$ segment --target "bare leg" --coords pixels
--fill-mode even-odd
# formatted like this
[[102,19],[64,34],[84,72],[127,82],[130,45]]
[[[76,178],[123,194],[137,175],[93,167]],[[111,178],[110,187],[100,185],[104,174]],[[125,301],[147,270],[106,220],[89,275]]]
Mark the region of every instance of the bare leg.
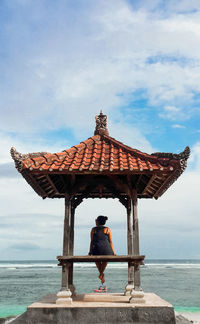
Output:
[[101,272],[103,273],[104,272],[107,265],[107,262],[102,262],[101,265]]
[[100,274],[101,274],[101,262],[95,262],[96,265]]
[[102,285],[105,281],[104,274],[105,269],[107,265],[107,262],[95,262],[97,267],[99,271],[99,280],[100,278]]
[[105,282],[104,270],[105,271],[107,264],[107,262],[102,262],[101,265],[101,279],[100,277],[102,284]]
[[104,271],[107,265],[107,262],[95,262],[99,272],[99,280],[100,278],[102,285],[105,281],[104,276]]
[[99,279],[101,280],[102,279],[101,270],[102,267],[101,262],[95,262],[96,265],[98,269],[99,273]]

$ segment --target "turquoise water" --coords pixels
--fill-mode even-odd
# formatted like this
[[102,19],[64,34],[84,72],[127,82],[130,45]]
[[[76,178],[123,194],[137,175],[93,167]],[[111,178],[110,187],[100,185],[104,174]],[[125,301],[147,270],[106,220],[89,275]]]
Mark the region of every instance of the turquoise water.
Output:
[[[46,294],[58,292],[60,288],[61,276],[61,268],[57,266],[56,261],[0,261],[0,317],[4,317],[21,314],[25,311],[27,306]],[[141,275],[142,287],[145,292],[154,292],[169,302],[174,305],[176,311],[181,312],[200,312],[200,260],[147,260],[144,266],[141,267]],[[99,286],[98,273],[94,264],[76,264],[74,270],[74,281],[77,292],[81,293],[86,292],[91,292]],[[115,264],[113,263],[108,265],[106,272],[106,283],[109,292],[115,292],[124,291],[124,288],[127,283],[127,264]]]
[[200,313],[200,307],[187,307],[175,306],[174,308],[176,309],[174,310],[180,313]]

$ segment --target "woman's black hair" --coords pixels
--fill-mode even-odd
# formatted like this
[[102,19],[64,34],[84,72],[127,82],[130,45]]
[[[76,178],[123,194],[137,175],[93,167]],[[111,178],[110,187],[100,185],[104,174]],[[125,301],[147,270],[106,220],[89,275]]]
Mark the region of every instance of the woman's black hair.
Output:
[[97,220],[100,225],[104,225],[108,219],[108,217],[106,216],[99,215],[96,220]]

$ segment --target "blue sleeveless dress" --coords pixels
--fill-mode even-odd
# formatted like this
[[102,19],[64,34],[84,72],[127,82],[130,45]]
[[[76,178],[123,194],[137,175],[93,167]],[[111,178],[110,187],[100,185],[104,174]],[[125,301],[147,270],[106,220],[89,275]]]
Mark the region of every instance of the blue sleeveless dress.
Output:
[[108,237],[108,235],[104,233],[104,228],[107,228],[103,226],[99,226],[94,228],[95,230],[93,237],[92,248],[92,255],[113,255],[113,253]]

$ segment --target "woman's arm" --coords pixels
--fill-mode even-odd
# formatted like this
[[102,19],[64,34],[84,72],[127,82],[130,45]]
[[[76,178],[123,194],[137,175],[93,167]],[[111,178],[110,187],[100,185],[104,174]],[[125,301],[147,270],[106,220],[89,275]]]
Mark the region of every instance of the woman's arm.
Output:
[[89,253],[87,254],[91,255],[92,251],[93,235],[94,235],[94,229],[93,227],[90,234],[91,238],[90,246]]
[[108,228],[107,227],[106,234],[108,235],[108,239],[112,249],[114,256],[115,254],[115,253],[112,241],[112,237],[111,230]]

